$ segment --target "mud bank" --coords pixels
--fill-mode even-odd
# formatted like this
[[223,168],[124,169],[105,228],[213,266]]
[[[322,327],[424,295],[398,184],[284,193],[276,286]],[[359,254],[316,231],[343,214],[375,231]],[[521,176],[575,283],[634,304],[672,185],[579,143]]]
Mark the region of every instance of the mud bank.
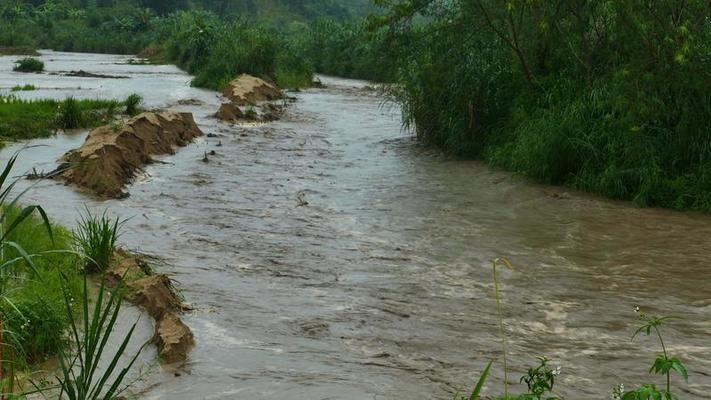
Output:
[[215,116],[219,119],[227,122],[250,121],[272,121],[277,120],[283,111],[283,107],[270,102],[284,98],[282,91],[275,85],[254,76],[243,74],[229,83],[222,94],[230,101],[222,104]]
[[79,149],[70,151],[61,158],[62,165],[57,176],[66,182],[88,190],[103,198],[123,198],[129,195],[123,191],[124,186],[132,181],[137,171],[143,166],[153,162],[152,155],[174,154],[176,148],[184,146],[203,134],[190,113],[162,112],[164,113],[143,113],[129,120],[122,127],[104,126],[93,130]]
[[124,250],[117,250],[113,267],[108,271],[107,275],[114,284],[122,281],[128,290],[127,298],[131,303],[144,310],[154,319],[155,323],[153,340],[157,347],[160,360],[165,365],[174,365],[183,363],[195,343],[193,333],[182,321],[179,315],[183,312],[189,310],[175,290],[173,283],[166,275],[153,273],[143,257]]

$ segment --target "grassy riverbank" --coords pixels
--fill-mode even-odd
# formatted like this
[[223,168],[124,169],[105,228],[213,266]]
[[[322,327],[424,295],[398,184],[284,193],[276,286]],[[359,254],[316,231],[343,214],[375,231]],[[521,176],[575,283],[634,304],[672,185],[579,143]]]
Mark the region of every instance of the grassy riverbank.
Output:
[[61,101],[49,99],[35,100],[24,100],[12,95],[0,96],[0,140],[23,140],[50,136],[60,130],[67,129],[88,128],[106,124],[123,112],[135,112],[138,100],[140,104],[140,98],[132,97],[124,101],[108,100],[80,100],[69,98]]
[[397,58],[392,96],[403,105],[405,121],[416,129],[419,139],[459,156],[477,158],[545,183],[564,185],[618,199],[633,200],[639,205],[711,211],[711,134],[706,123],[711,117],[711,70],[709,66],[711,27],[706,17],[711,11],[711,4],[702,1],[641,3],[635,0],[613,1],[544,2],[511,1],[438,2],[406,0],[388,9],[388,15],[372,20],[371,26],[386,30],[392,48],[409,50],[391,53]]
[[[0,392],[2,398],[25,398],[23,394],[32,393],[79,400],[103,398],[112,399],[123,391],[121,383],[134,361],[129,362],[118,375],[109,379],[126,349],[136,325],[132,326],[128,333],[120,333],[123,342],[118,349],[105,350],[104,345],[114,333],[124,291],[120,283],[122,278],[113,278],[117,288],[110,291],[106,289],[103,280],[96,291],[89,289],[88,274],[104,267],[113,262],[114,248],[120,223],[105,216],[93,216],[87,212],[74,233],[52,224],[40,206],[18,207],[21,194],[13,198],[11,192],[22,177],[8,181],[15,160],[14,156],[6,165],[0,177],[0,234]],[[55,378],[36,380],[27,376],[49,359],[56,361],[49,374]],[[97,366],[103,362],[107,366],[107,370],[97,371]]]
[[[79,257],[67,252],[72,246],[71,233],[60,226],[52,225],[52,237],[40,217],[30,217],[22,222],[6,237],[6,241],[15,243],[28,254],[42,256],[32,257],[34,269],[23,260],[0,270],[0,296],[3,300],[0,307],[5,335],[4,340],[15,353],[13,359],[17,364],[16,371],[44,361],[59,354],[60,350],[66,348],[67,340],[65,333],[69,327],[69,319],[66,312],[63,291],[64,286],[60,276],[60,271],[65,275],[77,299],[79,298],[81,282],[79,267]],[[20,253],[15,247],[4,246],[2,264],[21,257]],[[20,208],[13,208],[4,212],[5,221],[12,221],[19,216]],[[5,374],[9,373],[7,362]],[[9,354],[7,345],[4,353]]]

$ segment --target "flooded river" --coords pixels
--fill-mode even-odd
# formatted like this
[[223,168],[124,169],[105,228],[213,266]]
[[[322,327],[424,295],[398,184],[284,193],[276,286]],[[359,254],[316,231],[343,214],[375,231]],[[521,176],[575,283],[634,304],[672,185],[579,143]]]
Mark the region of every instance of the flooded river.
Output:
[[[83,69],[95,73],[126,76],[130,79],[103,79],[9,73],[13,58],[0,57],[0,92],[18,84],[33,84],[41,90],[19,94],[23,97],[123,98],[134,92],[143,96],[147,107],[193,112],[206,137],[151,166],[129,189],[129,199],[98,202],[56,182],[41,182],[24,200],[42,203],[54,219],[71,227],[85,204],[129,218],[121,242],[127,247],[160,256],[167,262],[160,269],[181,283],[182,293],[195,310],[184,317],[198,341],[186,367],[177,374],[156,367],[136,385],[141,398],[154,399],[450,399],[460,386],[470,387],[489,359],[501,357],[492,280],[492,259],[509,257],[516,270],[502,272],[505,324],[509,339],[512,391],[522,391],[517,378],[543,354],[563,368],[557,392],[569,399],[604,399],[619,382],[629,387],[651,379],[646,372],[660,348],[648,337],[629,340],[637,325],[635,305],[652,314],[673,315],[683,318],[664,330],[670,351],[681,358],[690,369],[689,385],[682,385],[684,399],[711,399],[711,216],[646,209],[534,184],[475,162],[454,160],[417,145],[401,128],[398,108],[385,102],[363,82],[323,77],[326,87],[291,94],[296,98],[281,121],[263,125],[230,126],[211,117],[221,102],[216,93],[189,87],[190,77],[173,66],[129,65],[128,57],[43,52],[48,73]],[[31,143],[46,145],[23,152],[20,169],[54,169],[57,157],[81,144],[87,132],[74,132]],[[500,363],[494,368],[489,393],[499,392],[502,375]],[[200,161],[204,152],[217,151],[208,164]],[[2,150],[4,161],[20,144]]]

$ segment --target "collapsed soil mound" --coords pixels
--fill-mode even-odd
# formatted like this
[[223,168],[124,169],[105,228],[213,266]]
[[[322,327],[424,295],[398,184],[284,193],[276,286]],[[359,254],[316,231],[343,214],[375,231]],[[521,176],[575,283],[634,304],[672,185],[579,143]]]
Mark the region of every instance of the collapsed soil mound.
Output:
[[274,85],[267,82],[259,78],[246,74],[242,74],[228,84],[223,93],[232,103],[242,106],[250,104],[255,104],[259,102],[277,100],[282,98],[282,93],[280,89]]
[[243,74],[229,83],[223,94],[231,101],[221,105],[218,111],[215,115],[218,119],[229,122],[248,121],[260,121],[265,122],[277,120],[280,117],[283,107],[269,102],[285,98],[278,87],[259,78],[247,74]]
[[230,103],[223,103],[220,107],[216,115],[216,117],[224,121],[233,122],[243,119],[245,117],[243,112],[241,110],[236,104]]
[[152,273],[141,256],[122,250],[117,250],[112,268],[108,271],[108,275],[114,283],[122,282],[128,288],[127,299],[135,305],[144,309],[155,321],[154,341],[158,349],[159,357],[164,364],[174,364],[184,362],[195,343],[193,334],[190,330],[181,320],[177,313],[190,309],[183,304],[180,296],[176,292],[172,282],[167,276]]
[[194,345],[194,339],[192,333],[179,317],[172,313],[166,313],[162,319],[156,321],[156,329],[154,338],[159,350],[159,356],[164,363],[171,364],[175,364],[185,361],[189,352]]
[[105,126],[97,128],[90,133],[81,148],[69,152],[61,159],[63,172],[57,175],[67,182],[89,190],[101,197],[118,198],[128,196],[123,191],[124,185],[130,183],[138,169],[152,161],[151,155],[174,154],[175,148],[184,146],[202,134],[191,113],[177,113],[171,112],[157,113],[148,112],[139,115],[128,121],[121,127]]

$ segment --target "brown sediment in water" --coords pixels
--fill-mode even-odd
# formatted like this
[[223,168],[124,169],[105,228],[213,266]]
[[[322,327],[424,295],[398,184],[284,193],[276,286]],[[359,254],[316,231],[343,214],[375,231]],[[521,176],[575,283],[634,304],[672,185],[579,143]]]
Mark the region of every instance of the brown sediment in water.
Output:
[[153,340],[157,347],[160,360],[166,365],[172,365],[183,363],[194,345],[194,337],[191,331],[182,321],[178,314],[189,309],[175,290],[173,283],[166,275],[158,274],[153,274],[147,266],[145,259],[141,256],[124,250],[117,250],[112,268],[107,273],[113,282],[123,281],[124,285],[128,288],[127,299],[133,304],[145,310],[155,321],[155,327]]
[[240,120],[244,118],[244,114],[241,110],[236,104],[230,103],[223,103],[220,107],[216,115],[217,118],[224,121],[233,122]]
[[81,148],[70,151],[62,157],[63,166],[59,168],[64,170],[57,175],[66,182],[87,189],[100,197],[109,198],[120,198],[128,196],[123,190],[124,185],[130,183],[139,169],[143,166],[152,162],[151,155],[174,154],[177,147],[185,146],[197,137],[203,134],[190,113],[165,112],[161,113],[147,112],[132,118],[121,127],[103,126],[91,131]]

